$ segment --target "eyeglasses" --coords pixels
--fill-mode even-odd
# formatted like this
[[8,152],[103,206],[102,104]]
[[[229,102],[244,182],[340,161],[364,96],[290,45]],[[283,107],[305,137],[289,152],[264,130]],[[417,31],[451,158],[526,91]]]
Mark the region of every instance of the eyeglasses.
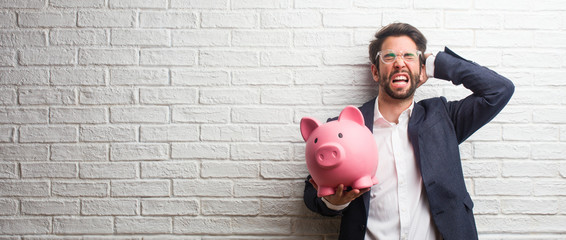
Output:
[[423,53],[421,51],[417,50],[404,51],[396,52],[390,49],[386,49],[388,50],[379,51],[376,56],[376,61],[378,56],[384,64],[391,64],[397,60],[397,57],[401,57],[405,62],[411,63],[415,62],[419,60],[419,56]]

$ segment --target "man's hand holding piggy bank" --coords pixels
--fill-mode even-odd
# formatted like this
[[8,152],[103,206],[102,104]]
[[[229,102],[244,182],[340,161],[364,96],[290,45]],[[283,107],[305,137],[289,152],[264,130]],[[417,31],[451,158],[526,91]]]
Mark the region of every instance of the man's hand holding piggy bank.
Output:
[[303,139],[306,141],[306,151],[305,155],[306,159],[307,167],[314,181],[313,185],[317,188],[319,197],[334,195],[337,190],[341,192],[336,195],[342,195],[341,191],[348,187],[355,189],[365,189],[377,184],[377,179],[375,175],[378,163],[378,150],[372,132],[365,126],[363,117],[360,111],[355,106],[347,106],[340,114],[337,121],[333,121],[323,124],[313,118],[305,117],[301,119],[300,128]]

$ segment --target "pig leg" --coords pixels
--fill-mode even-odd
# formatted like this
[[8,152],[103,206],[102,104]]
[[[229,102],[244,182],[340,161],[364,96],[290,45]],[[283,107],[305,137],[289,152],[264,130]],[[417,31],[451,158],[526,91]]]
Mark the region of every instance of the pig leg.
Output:
[[335,193],[335,189],[331,187],[323,186],[319,186],[317,195],[319,196],[317,197],[322,197],[330,195],[333,195]]
[[355,189],[361,189],[370,187],[374,184],[374,180],[369,176],[363,176],[355,181],[352,185],[351,187]]

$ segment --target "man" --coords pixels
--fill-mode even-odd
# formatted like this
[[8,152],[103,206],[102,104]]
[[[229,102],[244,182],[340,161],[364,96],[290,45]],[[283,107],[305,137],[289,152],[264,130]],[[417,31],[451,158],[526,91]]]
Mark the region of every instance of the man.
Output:
[[[408,24],[394,22],[377,32],[369,47],[372,77],[379,85],[378,97],[360,107],[367,127],[373,132],[379,149],[379,166],[376,174],[379,183],[367,189],[354,189],[346,190],[347,186],[339,185],[334,195],[318,198],[316,194],[317,185],[309,176],[305,185],[304,200],[307,208],[326,216],[342,216],[339,239],[355,240],[360,239],[478,239],[472,208],[473,203],[466,189],[461,164],[458,145],[466,140],[469,136],[496,116],[509,101],[514,91],[512,82],[492,71],[460,57],[447,48],[435,56],[426,53],[426,39],[419,30]],[[431,98],[414,103],[415,90],[427,81],[429,77],[449,80],[456,85],[463,85],[474,93],[461,100],[449,102],[443,97]]]

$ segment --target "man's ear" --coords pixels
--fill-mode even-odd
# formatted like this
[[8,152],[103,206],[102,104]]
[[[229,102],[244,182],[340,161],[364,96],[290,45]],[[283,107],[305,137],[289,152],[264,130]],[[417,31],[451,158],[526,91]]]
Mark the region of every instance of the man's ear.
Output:
[[426,68],[424,64],[423,64],[421,68],[420,74],[419,76],[419,80],[417,84],[417,87],[419,87],[425,83],[428,79],[427,73],[426,72]]
[[374,64],[372,64],[371,67],[372,76],[375,82],[379,82],[379,72],[378,67]]

